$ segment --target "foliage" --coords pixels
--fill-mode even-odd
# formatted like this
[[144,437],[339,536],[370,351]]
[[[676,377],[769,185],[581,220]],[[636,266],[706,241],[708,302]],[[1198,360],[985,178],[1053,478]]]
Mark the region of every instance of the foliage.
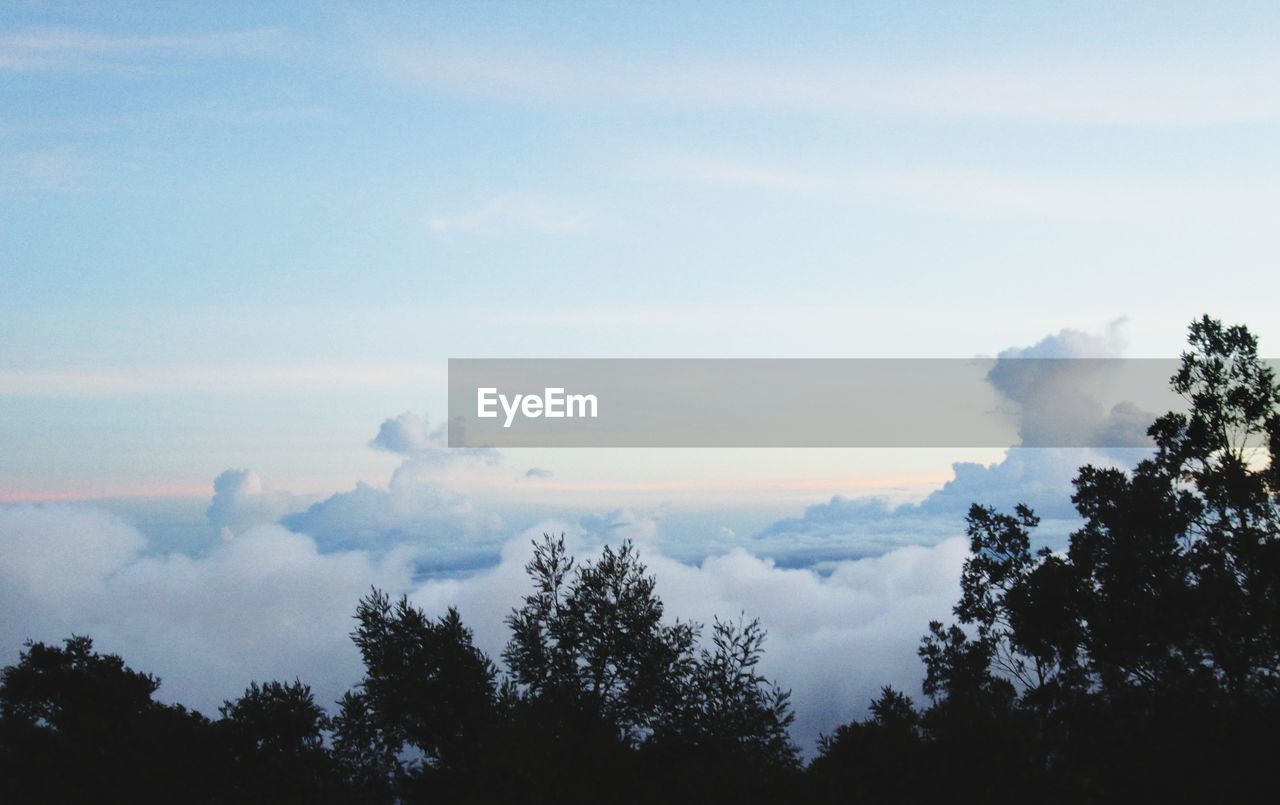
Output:
[[[962,595],[954,610],[958,625],[933,623],[919,650],[926,669],[924,689],[932,704],[919,715],[919,744],[911,749],[954,782],[978,767],[995,786],[971,780],[961,787],[988,800],[1228,801],[1252,795],[1278,745],[1270,724],[1280,712],[1280,475],[1280,390],[1271,369],[1257,357],[1257,340],[1242,326],[1227,327],[1205,316],[1190,326],[1189,348],[1170,384],[1189,403],[1187,412],[1163,414],[1148,430],[1156,449],[1131,471],[1085,465],[1075,480],[1074,502],[1083,521],[1064,555],[1030,549],[1037,518],[1025,505],[1008,514],[975,504],[967,517],[971,551],[962,573]],[[812,770],[828,784],[852,773],[852,766],[835,762],[877,732],[874,719],[847,727],[826,742]],[[889,797],[887,781],[872,798]]]

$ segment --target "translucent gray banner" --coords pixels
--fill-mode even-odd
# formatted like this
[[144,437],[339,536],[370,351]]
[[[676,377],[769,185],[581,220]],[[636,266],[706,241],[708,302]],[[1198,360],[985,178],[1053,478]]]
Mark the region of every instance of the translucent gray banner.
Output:
[[1180,363],[1175,359],[1016,359],[450,359],[448,372],[449,442],[450,447],[907,447],[1136,447],[1150,444],[1144,432],[1157,414],[1186,407],[1168,386]]

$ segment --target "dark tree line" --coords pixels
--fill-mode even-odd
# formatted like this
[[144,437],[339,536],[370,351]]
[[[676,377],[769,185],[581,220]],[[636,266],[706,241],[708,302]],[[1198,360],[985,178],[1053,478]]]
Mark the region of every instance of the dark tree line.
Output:
[[1080,802],[1272,802],[1276,796],[1277,721],[1280,716],[1280,393],[1272,370],[1258,359],[1256,339],[1243,327],[1226,327],[1207,317],[1190,326],[1190,344],[1171,386],[1189,402],[1189,412],[1164,414],[1149,428],[1157,449],[1131,472],[1086,466],[1076,475],[1073,501],[1085,524],[1072,535],[1065,556],[1030,548],[1037,517],[1023,505],[1008,514],[975,505],[967,516],[971,551],[962,573],[962,597],[954,609],[959,625],[931,624],[920,649],[927,706],[920,708],[900,693],[886,688],[867,720],[841,728],[823,742],[821,755],[808,770],[813,783],[832,801],[861,793],[868,801],[913,802],[961,798],[985,801]]
[[376,590],[358,603],[354,635],[366,675],[329,716],[302,682],[253,684],[214,719],[151,698],[160,683],[76,636],[57,646],[31,642],[0,680],[0,800],[7,802],[903,802],[1236,802],[1274,799],[1280,679],[1280,392],[1249,331],[1204,318],[1190,327],[1190,347],[1172,384],[1190,402],[1188,414],[1166,414],[1149,429],[1157,449],[1131,472],[1087,466],[1078,471],[1073,499],[1083,520],[1065,554],[1031,548],[1037,516],[1023,505],[1008,513],[975,504],[967,517],[970,545],[953,624],[931,623],[920,647],[923,703],[886,686],[867,717],[821,738],[817,756],[805,767],[787,733],[792,717],[787,693],[757,672],[765,634],[758,621],[715,621],[710,628],[669,619],[632,545],[604,549],[596,560],[577,564],[560,538],[543,537],[527,567],[533,589],[507,618],[511,636],[499,665],[479,650],[455,609],[438,618]]
[[704,645],[698,624],[665,622],[662,602],[631,544],[604,548],[598,560],[577,565],[562,540],[545,535],[527,566],[534,588],[507,618],[512,636],[503,655],[505,672],[480,650],[455,609],[434,620],[408,602],[375,590],[359,602],[353,639],[364,660],[365,676],[329,716],[302,682],[252,684],[238,700],[224,702],[218,721],[153,699],[159,680],[128,668],[118,656],[96,654],[88,637],[72,637],[61,647],[29,642],[17,664],[4,669],[0,693],[0,800],[7,802],[167,801],[182,802],[651,802],[678,797],[712,802],[786,798],[802,778],[798,754],[786,731],[792,718],[787,694],[757,672],[765,633],[757,621],[714,622]]

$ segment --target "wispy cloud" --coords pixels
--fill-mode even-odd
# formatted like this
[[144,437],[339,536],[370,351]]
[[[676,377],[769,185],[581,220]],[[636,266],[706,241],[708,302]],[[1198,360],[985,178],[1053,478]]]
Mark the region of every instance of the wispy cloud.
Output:
[[736,187],[774,191],[803,193],[831,189],[833,183],[831,177],[809,172],[768,165],[745,162],[716,156],[685,154],[668,154],[657,156],[645,161],[643,168],[645,172],[694,182]]
[[1088,125],[1214,125],[1280,119],[1280,97],[1272,90],[1280,76],[1280,61],[1269,55],[1230,63],[1184,54],[1172,70],[1168,59],[1159,63],[1076,61],[1041,58],[920,67],[889,67],[878,64],[764,64],[756,62],[719,63],[667,60],[633,64],[596,58],[576,60],[510,53],[461,52],[385,41],[373,44],[374,60],[396,77],[448,91],[523,103],[531,100],[570,103],[640,104],[783,110],[842,115],[904,115],[927,118],[981,119]]
[[584,206],[562,200],[526,193],[512,193],[497,196],[481,207],[450,214],[429,215],[424,222],[429,231],[442,235],[513,230],[552,234],[565,234],[580,230],[587,224],[589,217],[588,211]]
[[0,72],[85,71],[141,69],[149,58],[160,57],[189,59],[277,52],[284,46],[284,38],[277,29],[261,28],[227,32],[163,35],[115,35],[79,30],[45,28],[0,36]]
[[827,203],[890,203],[929,210],[963,218],[1035,218],[1059,221],[1115,221],[1186,215],[1211,217],[1229,210],[1242,217],[1276,210],[1273,194],[1265,183],[1225,179],[1217,182],[1105,178],[1076,175],[1026,174],[943,165],[869,169],[829,164],[820,169],[803,169],[705,154],[663,155],[640,160],[636,174],[644,178],[811,196]]
[[440,368],[417,365],[362,365],[288,366],[158,367],[106,369],[60,369],[0,370],[0,397],[78,396],[89,397],[187,393],[256,394],[268,390],[310,388],[322,390],[336,386],[369,387],[395,387],[427,380],[441,381],[444,373]]
[[0,192],[15,192],[78,189],[96,172],[90,162],[84,158],[64,150],[36,150],[0,157]]

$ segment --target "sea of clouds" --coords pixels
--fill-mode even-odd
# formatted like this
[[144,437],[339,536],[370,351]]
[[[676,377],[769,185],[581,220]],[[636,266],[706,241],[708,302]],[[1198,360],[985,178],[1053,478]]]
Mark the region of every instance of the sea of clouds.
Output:
[[[253,680],[300,678],[312,685],[320,702],[333,702],[362,676],[359,657],[349,638],[355,604],[372,586],[403,595],[434,614],[456,605],[483,649],[496,659],[507,639],[504,618],[529,589],[523,566],[541,532],[564,533],[577,556],[587,560],[604,544],[632,538],[656,580],[669,617],[708,623],[715,617],[758,617],[769,631],[763,671],[791,690],[798,717],[792,734],[808,752],[820,734],[866,713],[867,702],[887,683],[918,696],[922,671],[915,651],[929,619],[949,619],[966,550],[963,516],[973,501],[1005,508],[1023,500],[1045,517],[1040,542],[1060,550],[1076,521],[1069,499],[1074,473],[1082,463],[1130,464],[1139,451],[1013,449],[993,465],[954,464],[952,479],[919,502],[894,506],[879,498],[835,498],[747,535],[707,533],[690,561],[687,544],[679,560],[663,547],[662,521],[639,511],[583,512],[514,529],[449,486],[447,470],[461,463],[477,468],[496,466],[503,458],[494,450],[450,450],[424,419],[408,412],[383,423],[370,446],[401,455],[402,462],[382,488],[365,484],[314,502],[267,488],[253,470],[230,469],[217,477],[206,515],[216,537],[192,551],[156,550],[138,527],[90,502],[0,505],[0,663],[13,663],[25,639],[56,641],[72,634],[90,634],[100,650],[120,653],[132,666],[162,677],[161,697],[210,713]],[[1096,337],[1066,330],[1024,350],[1011,350],[1000,357],[1095,357],[1119,350],[1114,330]],[[1065,378],[1044,377],[1002,388],[1033,428]],[[1133,428],[1150,417],[1114,408],[1079,427]]]

